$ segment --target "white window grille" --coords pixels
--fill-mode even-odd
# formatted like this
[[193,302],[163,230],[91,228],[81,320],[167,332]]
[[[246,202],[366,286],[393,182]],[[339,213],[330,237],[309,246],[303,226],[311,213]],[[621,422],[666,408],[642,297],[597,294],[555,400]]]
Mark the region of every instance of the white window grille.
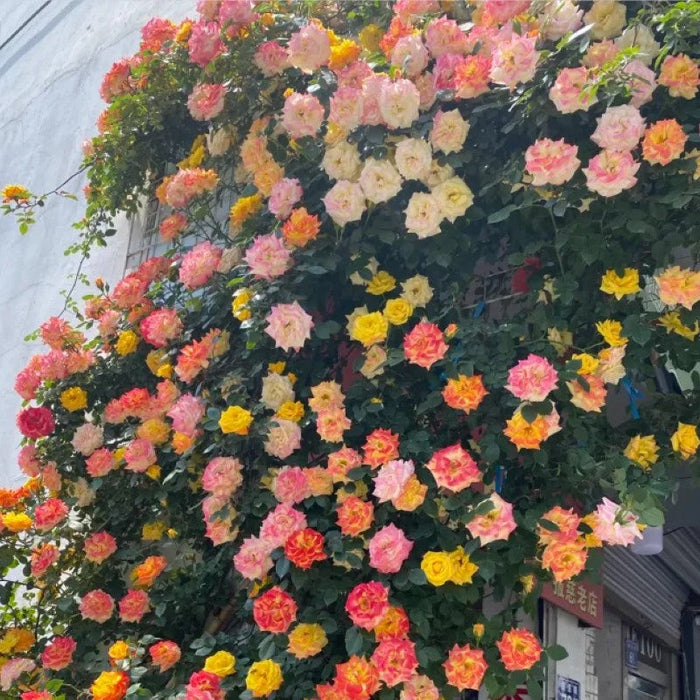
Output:
[[169,247],[168,243],[162,240],[159,231],[159,225],[168,213],[167,207],[163,205],[155,198],[151,198],[130,220],[130,226],[128,250],[125,265],[125,275],[134,270],[147,259],[164,253]]

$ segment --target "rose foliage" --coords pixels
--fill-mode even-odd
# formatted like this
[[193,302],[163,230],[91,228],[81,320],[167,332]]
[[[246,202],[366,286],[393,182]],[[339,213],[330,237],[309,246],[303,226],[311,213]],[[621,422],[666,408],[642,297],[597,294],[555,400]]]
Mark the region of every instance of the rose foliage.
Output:
[[[700,310],[698,195],[698,2],[639,3],[508,0],[289,3],[200,0],[195,18],[177,25],[159,18],[144,26],[140,51],[112,66],[100,90],[108,105],[85,152],[89,179],[83,242],[105,244],[116,211],[135,211],[144,196],[158,198],[165,213],[159,227],[167,253],[145,261],[110,289],[101,281],[74,323],[52,317],[39,330],[47,348],[19,374],[22,488],[0,492],[0,569],[14,572],[1,588],[7,608],[0,643],[2,697],[48,698],[278,698],[438,700],[483,687],[496,698],[524,683],[538,696],[547,658],[562,658],[561,646],[543,647],[529,626],[543,582],[597,576],[604,546],[628,546],[663,519],[663,508],[680,472],[697,467]],[[38,199],[16,184],[3,190],[5,209],[27,219]],[[669,372],[684,371],[683,393]]]

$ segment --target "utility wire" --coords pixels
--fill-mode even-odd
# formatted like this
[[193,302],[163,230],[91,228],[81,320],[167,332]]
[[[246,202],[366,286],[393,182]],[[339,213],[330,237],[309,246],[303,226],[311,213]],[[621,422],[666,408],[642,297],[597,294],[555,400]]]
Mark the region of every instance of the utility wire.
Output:
[[51,4],[52,0],[45,0],[45,2],[36,10],[13,32],[0,46],[0,51],[12,41],[34,18],[50,4]]

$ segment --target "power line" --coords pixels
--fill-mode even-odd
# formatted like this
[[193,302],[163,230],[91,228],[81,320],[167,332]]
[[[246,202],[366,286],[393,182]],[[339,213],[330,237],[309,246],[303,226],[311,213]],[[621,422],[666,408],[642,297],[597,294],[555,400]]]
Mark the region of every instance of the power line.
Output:
[[42,11],[53,1],[51,0],[45,0],[45,2],[36,10],[0,45],[0,51],[7,45]]

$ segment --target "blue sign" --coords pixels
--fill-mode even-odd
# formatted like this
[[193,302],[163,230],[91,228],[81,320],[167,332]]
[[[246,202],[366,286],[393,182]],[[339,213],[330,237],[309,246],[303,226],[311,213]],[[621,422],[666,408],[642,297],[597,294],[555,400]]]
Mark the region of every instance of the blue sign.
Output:
[[557,700],[580,700],[581,696],[580,691],[580,682],[572,679],[561,676],[557,676]]
[[638,669],[639,657],[639,643],[637,639],[629,638],[625,640],[625,662],[628,669],[633,670]]

